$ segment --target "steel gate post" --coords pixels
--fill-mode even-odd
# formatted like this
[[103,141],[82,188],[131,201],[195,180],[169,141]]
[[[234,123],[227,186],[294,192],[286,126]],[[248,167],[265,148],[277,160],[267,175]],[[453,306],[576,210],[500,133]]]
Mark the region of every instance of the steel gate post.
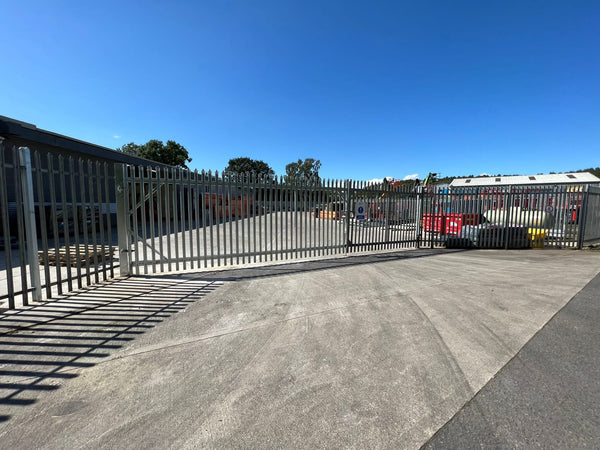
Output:
[[31,163],[30,150],[28,147],[19,147],[18,151],[19,155],[19,169],[21,173],[21,183],[23,199],[23,214],[25,225],[25,233],[27,237],[27,256],[30,273],[30,280],[33,290],[32,297],[34,301],[41,301],[41,289],[40,268],[39,264],[35,214],[35,209],[33,193],[32,167]]
[[349,255],[351,247],[350,228],[350,222],[352,210],[351,200],[352,196],[351,185],[351,180],[346,180],[346,201],[345,228],[346,242],[345,249],[345,253]]
[[387,195],[384,200],[385,202],[385,238],[384,236],[385,241],[384,248],[389,249],[390,233],[390,221],[389,217],[391,208],[390,209],[391,199],[391,190],[389,186],[387,188]]
[[423,196],[419,186],[414,189],[416,189],[416,221],[415,225],[416,233],[416,241],[417,239],[416,246],[418,250],[421,247],[422,233],[423,232],[422,227],[422,223],[421,218],[423,211]]
[[582,194],[582,202],[580,210],[578,214],[577,220],[578,230],[577,249],[582,250],[585,236],[585,231],[586,225],[588,204],[589,194],[589,185],[586,185],[585,191]]
[[502,237],[505,241],[503,246],[505,250],[509,248],[509,243],[510,237],[509,228],[512,220],[511,215],[512,208],[513,202],[513,187],[508,185],[508,191],[504,198],[505,219],[504,224],[504,229],[502,235]]
[[130,243],[128,228],[129,216],[125,201],[127,193],[126,184],[126,177],[125,173],[126,169],[126,164],[114,164],[116,187],[117,219],[118,251],[119,255],[119,272],[121,276],[131,276],[130,259]]

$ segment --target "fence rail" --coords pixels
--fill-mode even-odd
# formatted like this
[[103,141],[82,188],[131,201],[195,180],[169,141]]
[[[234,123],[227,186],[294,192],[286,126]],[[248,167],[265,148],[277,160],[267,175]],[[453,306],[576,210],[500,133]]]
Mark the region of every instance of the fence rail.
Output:
[[407,186],[395,189],[386,184],[378,185],[349,180],[310,180],[248,174],[224,174],[160,167],[141,167],[74,158],[25,148],[4,148],[0,141],[0,300],[10,309],[54,297],[113,277],[119,275],[147,274],[283,261],[419,247],[542,248],[577,249],[600,241],[600,187],[574,185],[486,187],[450,190],[432,186]]

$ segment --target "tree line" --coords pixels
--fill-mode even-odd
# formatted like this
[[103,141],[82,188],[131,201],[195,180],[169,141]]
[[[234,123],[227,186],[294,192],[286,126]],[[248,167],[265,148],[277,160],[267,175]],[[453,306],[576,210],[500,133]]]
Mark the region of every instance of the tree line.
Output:
[[[146,144],[138,145],[132,142],[116,149],[122,152],[168,165],[185,168],[192,160],[184,146],[170,139],[166,144],[159,140],[150,140]],[[274,176],[275,172],[266,162],[245,157],[231,158],[223,173],[232,174],[255,174],[265,176]],[[321,162],[311,157],[305,159],[299,159],[286,165],[285,169],[287,177],[300,178],[311,181],[320,181],[319,171],[321,167]],[[431,184],[448,184],[455,178],[473,178],[473,175],[456,177],[454,176],[436,177]],[[600,167],[577,170],[571,172],[589,172],[600,178]],[[478,177],[488,176],[493,177],[508,176],[510,175],[479,175]],[[406,181],[407,185],[415,181]],[[553,174],[557,172],[549,172]]]
[[[135,156],[151,160],[159,163],[177,167],[188,168],[187,164],[192,161],[186,148],[177,142],[170,140],[165,144],[159,140],[150,140],[145,144],[139,145],[132,142],[117,148],[116,150]],[[274,176],[275,172],[266,162],[246,157],[231,158],[223,173],[232,174],[254,174],[264,176]],[[300,178],[312,181],[316,181],[320,180],[319,173],[321,166],[321,162],[312,158],[307,158],[303,160],[299,159],[286,165],[286,175],[295,178]]]

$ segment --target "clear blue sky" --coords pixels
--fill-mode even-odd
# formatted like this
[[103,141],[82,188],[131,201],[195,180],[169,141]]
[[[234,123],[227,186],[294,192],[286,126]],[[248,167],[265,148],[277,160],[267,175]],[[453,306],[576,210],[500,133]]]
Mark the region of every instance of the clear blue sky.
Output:
[[486,173],[533,174],[600,166],[600,1],[479,1],[440,1],[262,0],[166,1],[6,0],[2,2],[2,57],[0,81],[0,114],[36,124],[40,128],[112,148],[131,142],[142,144],[150,139],[175,140],[191,151],[192,168],[222,170],[230,158],[245,156],[266,161],[281,175],[288,163],[307,156],[322,160],[322,177],[366,179],[436,172],[449,176]]

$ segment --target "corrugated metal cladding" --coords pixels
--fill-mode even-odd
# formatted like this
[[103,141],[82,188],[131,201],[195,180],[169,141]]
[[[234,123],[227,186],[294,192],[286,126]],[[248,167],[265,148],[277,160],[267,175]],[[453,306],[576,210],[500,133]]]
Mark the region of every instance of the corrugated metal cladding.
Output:
[[458,178],[453,180],[449,186],[453,187],[499,186],[497,185],[505,186],[510,185],[514,186],[525,185],[539,185],[562,184],[596,184],[600,185],[600,178],[588,172],[578,172],[574,173],[551,174],[537,175],[512,176],[492,177],[488,177]]

